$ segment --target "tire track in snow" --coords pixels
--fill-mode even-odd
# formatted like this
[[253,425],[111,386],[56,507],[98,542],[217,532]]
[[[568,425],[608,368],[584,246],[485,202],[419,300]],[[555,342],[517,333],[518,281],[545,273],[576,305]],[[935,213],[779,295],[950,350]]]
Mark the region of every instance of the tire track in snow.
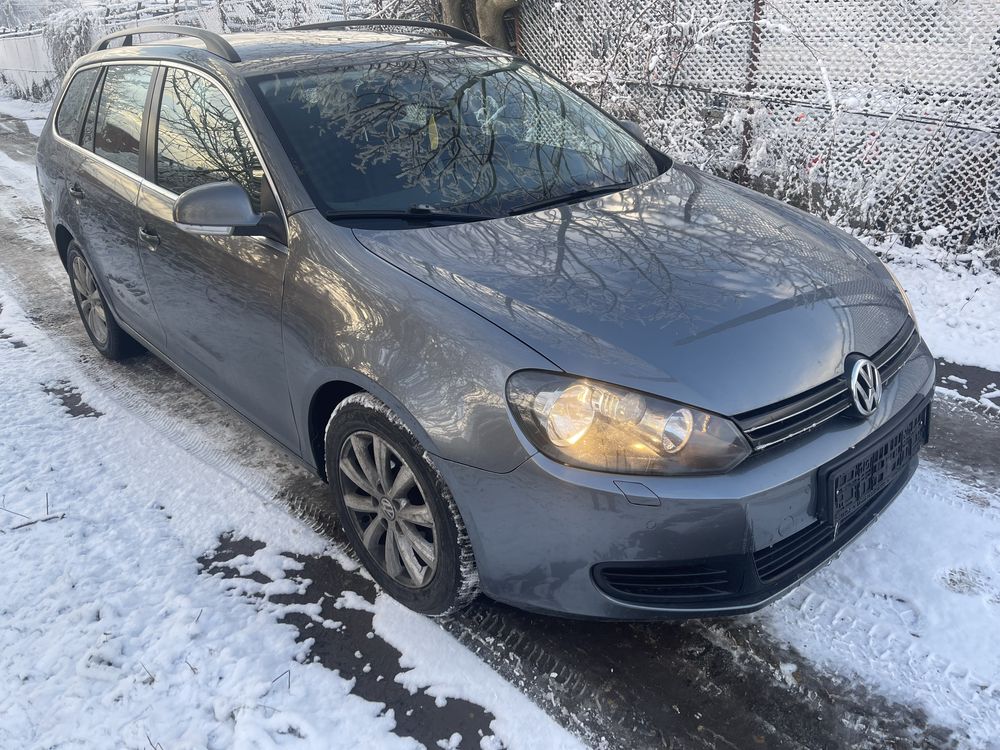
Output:
[[994,721],[1000,706],[1000,686],[995,682],[976,675],[968,668],[957,664],[930,649],[923,648],[899,633],[902,628],[875,615],[862,604],[862,599],[874,593],[860,588],[853,604],[832,600],[804,584],[782,601],[782,605],[797,610],[805,621],[824,633],[859,661],[867,659],[874,653],[880,662],[892,666],[908,684],[939,683],[942,676],[947,678],[949,689],[935,691],[935,700],[968,717],[971,725],[987,726]]

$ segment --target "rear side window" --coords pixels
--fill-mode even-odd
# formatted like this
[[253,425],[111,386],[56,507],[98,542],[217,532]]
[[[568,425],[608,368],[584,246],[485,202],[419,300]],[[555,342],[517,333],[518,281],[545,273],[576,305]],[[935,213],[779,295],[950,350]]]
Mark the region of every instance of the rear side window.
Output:
[[229,101],[216,85],[202,76],[182,69],[168,68],[164,84],[158,125],[156,159],[156,184],[176,194],[207,183],[231,181],[241,185],[249,194],[255,211],[259,212],[263,170],[248,136]]
[[92,68],[78,72],[71,81],[68,86],[55,119],[55,128],[57,133],[64,138],[76,143],[78,139],[83,112],[90,99],[91,93],[99,74],[99,68]]
[[140,139],[143,113],[148,89],[155,69],[151,66],[121,65],[109,67],[106,72],[97,113],[93,152],[135,173],[139,172]]

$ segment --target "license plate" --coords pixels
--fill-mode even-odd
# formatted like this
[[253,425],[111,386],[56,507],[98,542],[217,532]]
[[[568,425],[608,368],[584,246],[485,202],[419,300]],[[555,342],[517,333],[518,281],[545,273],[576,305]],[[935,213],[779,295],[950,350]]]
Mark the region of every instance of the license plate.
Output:
[[928,403],[874,445],[863,449],[840,465],[821,473],[821,481],[824,473],[828,519],[836,526],[848,520],[874,500],[904,472],[912,459],[928,440],[930,408]]

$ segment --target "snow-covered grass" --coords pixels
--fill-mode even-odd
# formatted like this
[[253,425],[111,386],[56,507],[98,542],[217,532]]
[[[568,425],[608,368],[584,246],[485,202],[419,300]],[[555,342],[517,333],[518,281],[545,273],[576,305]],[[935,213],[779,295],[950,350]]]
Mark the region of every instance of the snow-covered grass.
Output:
[[[305,658],[311,641],[296,642],[297,628],[279,622],[284,609],[268,597],[303,589],[289,558],[272,551],[331,556],[350,570],[357,567],[278,503],[272,503],[236,479],[191,456],[136,417],[83,375],[1,290],[10,284],[0,276],[0,467],[0,565],[4,570],[0,615],[0,747],[224,747],[413,748],[417,742],[393,734],[393,713],[350,693],[354,683]],[[397,680],[436,696],[473,699],[494,714],[496,738],[483,738],[483,747],[574,747],[579,745],[524,696],[432,622],[380,597],[375,604],[378,631],[385,630],[404,657]],[[200,572],[197,561],[226,531],[264,541],[271,552],[238,560],[242,576],[258,570],[274,580],[259,587],[262,600],[236,595],[231,582]],[[100,416],[73,418],[43,385],[69,382]]]

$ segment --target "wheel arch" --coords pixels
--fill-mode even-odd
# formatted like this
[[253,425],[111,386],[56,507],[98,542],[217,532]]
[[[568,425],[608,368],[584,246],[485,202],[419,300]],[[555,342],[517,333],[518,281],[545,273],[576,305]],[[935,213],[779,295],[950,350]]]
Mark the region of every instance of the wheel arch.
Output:
[[344,399],[353,394],[365,390],[355,383],[342,380],[324,382],[314,393],[310,402],[308,414],[308,426],[309,448],[318,473],[324,480],[328,480],[325,463],[325,429],[334,410]]
[[355,371],[336,371],[318,379],[318,385],[313,388],[306,412],[308,457],[312,458],[316,470],[320,477],[327,481],[325,461],[326,448],[325,443],[326,428],[333,412],[342,401],[353,394],[363,392],[371,394],[384,403],[410,430],[425,450],[435,454],[436,448],[427,432],[399,400],[375,382]]
[[67,268],[67,260],[69,244],[74,240],[72,233],[62,224],[58,224],[55,229],[54,237],[57,250],[61,261],[64,268]]

